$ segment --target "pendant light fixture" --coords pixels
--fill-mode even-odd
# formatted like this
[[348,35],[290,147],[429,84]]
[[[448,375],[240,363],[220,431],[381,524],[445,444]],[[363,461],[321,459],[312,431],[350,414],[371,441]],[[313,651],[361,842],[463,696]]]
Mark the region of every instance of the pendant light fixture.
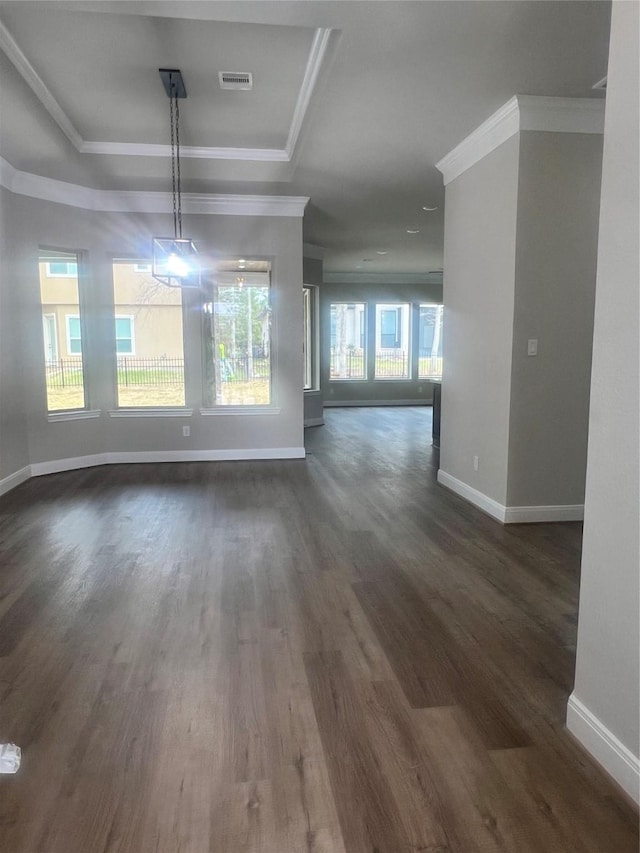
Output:
[[158,69],[170,103],[170,130],[173,216],[174,237],[153,237],[152,254],[152,274],[155,279],[170,287],[199,287],[199,275],[197,261],[197,249],[191,239],[183,237],[182,226],[181,173],[180,163],[179,100],[188,97],[180,69]]

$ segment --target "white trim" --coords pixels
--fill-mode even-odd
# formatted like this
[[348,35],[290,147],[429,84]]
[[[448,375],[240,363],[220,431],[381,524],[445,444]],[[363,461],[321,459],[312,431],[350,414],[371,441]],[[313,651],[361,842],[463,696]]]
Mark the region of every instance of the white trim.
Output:
[[368,284],[391,285],[442,285],[444,272],[440,271],[421,273],[394,273],[372,272],[341,272],[323,272],[323,284],[350,284],[359,285]]
[[33,477],[40,476],[67,471],[80,469],[108,464],[109,453],[102,453],[62,459],[51,460],[38,463],[32,463],[31,468],[31,474]]
[[[79,208],[104,212],[148,213],[172,213],[172,195],[166,192],[120,191],[101,190],[56,180],[18,170],[0,156],[0,185],[14,193]],[[281,196],[185,193],[182,197],[182,213],[212,215],[269,216],[302,217],[309,198],[301,196]]]
[[284,447],[282,448],[223,449],[216,450],[158,451],[128,452],[112,452],[108,454],[108,464],[175,462],[266,460],[305,458],[305,447]]
[[580,521],[584,516],[584,505],[505,506],[441,469],[437,473],[437,479],[440,484],[464,498],[489,515],[504,524],[517,523],[534,523]]
[[275,448],[228,449],[212,450],[175,450],[169,451],[111,452],[31,464],[31,476],[41,476],[54,473],[104,465],[149,463],[215,461],[234,461],[304,459],[306,454],[304,446]]
[[505,523],[533,523],[575,521],[581,521],[584,517],[584,504],[578,505],[514,506],[505,508]]
[[108,412],[110,418],[167,418],[190,417],[193,415],[193,409],[184,407],[179,408],[161,407],[133,407],[113,410]]
[[[293,113],[284,149],[265,149],[193,146],[180,146],[181,157],[198,159],[268,162],[291,162],[328,47],[332,32],[330,28],[319,27],[315,31],[303,78]],[[171,147],[165,144],[106,142],[84,140],[58,102],[29,61],[6,26],[0,20],[0,47],[46,110],[76,149],[83,154],[115,155],[120,156],[171,157]]]
[[199,413],[203,416],[215,416],[234,415],[232,416],[245,415],[259,416],[268,415],[281,415],[281,408],[276,406],[252,405],[247,405],[243,406],[237,405],[220,405],[216,407],[201,408]]
[[640,805],[640,759],[636,756],[572,693],[569,699],[567,710],[567,727],[570,732],[598,763],[602,766],[636,803]]
[[86,410],[58,410],[49,412],[47,416],[48,421],[52,423],[90,419],[95,419],[101,416],[101,410]]
[[560,98],[540,96],[518,95],[512,98],[472,132],[459,144],[434,165],[442,172],[445,186],[494,150],[519,131],[537,131],[600,134],[604,131],[605,99],[575,98]]
[[0,48],[6,55],[49,114],[76,149],[80,152],[83,141],[81,136],[58,102],[33,67],[5,25],[0,20]]
[[303,424],[304,428],[324,425],[325,422],[323,417],[318,418],[305,419]]
[[[329,400],[325,399],[323,402],[323,407],[368,407],[391,406],[425,406],[432,405],[432,400],[416,399],[397,399],[375,400]],[[405,382],[408,380],[398,380]]]
[[0,480],[0,496],[10,491],[29,479],[32,475],[31,466],[27,465],[13,473]]
[[317,28],[315,32],[303,79],[294,111],[285,148],[289,160],[292,159],[313,92],[319,75],[323,60],[326,54],[332,30],[328,28]]
[[454,492],[468,501],[495,519],[503,523],[505,522],[506,507],[465,483],[449,474],[442,469],[439,469],[437,475],[437,482]]
[[[290,158],[287,149],[259,149],[224,147],[186,146],[180,145],[180,157],[186,159],[227,160],[261,162],[289,162]],[[156,157],[171,158],[171,147],[165,144],[147,143],[82,141],[79,149],[81,153],[107,155]]]

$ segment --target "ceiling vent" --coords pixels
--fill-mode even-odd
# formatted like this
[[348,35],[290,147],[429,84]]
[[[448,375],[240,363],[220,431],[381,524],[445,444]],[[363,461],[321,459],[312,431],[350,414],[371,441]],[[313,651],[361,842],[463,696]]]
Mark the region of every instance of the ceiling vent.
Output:
[[221,89],[226,90],[243,90],[247,91],[252,89],[253,81],[251,72],[224,72],[220,71],[218,75]]

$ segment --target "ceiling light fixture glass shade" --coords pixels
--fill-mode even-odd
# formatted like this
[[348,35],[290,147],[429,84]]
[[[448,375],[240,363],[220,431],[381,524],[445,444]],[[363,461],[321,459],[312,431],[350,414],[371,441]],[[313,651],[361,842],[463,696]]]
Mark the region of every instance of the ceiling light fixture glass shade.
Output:
[[152,237],[152,274],[155,279],[169,287],[199,287],[200,280],[196,246],[191,239],[183,237],[182,226],[181,174],[180,153],[179,117],[179,99],[187,98],[186,91],[180,70],[174,69],[158,69],[167,95],[170,101],[170,131],[171,153],[173,221],[174,237]]

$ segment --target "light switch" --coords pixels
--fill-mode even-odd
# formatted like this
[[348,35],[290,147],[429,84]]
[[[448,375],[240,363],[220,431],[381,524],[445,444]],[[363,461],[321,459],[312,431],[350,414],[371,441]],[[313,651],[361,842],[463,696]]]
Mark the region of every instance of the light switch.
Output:
[[528,342],[527,352],[528,356],[536,356],[538,352],[538,339],[529,339]]

